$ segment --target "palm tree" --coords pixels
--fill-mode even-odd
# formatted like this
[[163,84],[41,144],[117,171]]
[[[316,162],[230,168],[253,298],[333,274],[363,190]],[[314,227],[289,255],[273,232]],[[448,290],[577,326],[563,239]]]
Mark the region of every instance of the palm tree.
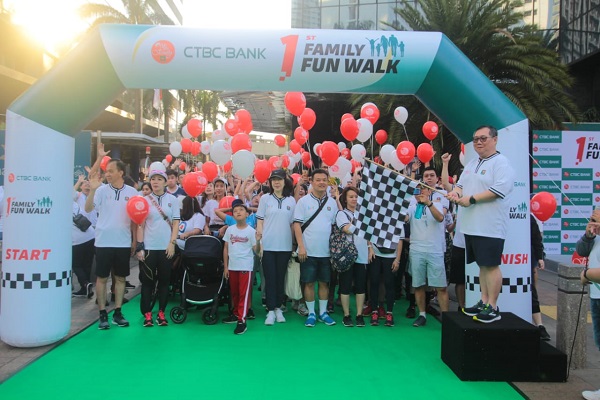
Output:
[[188,120],[194,117],[199,117],[203,122],[203,139],[206,139],[206,126],[209,124],[214,127],[224,122],[221,118],[228,118],[232,113],[227,109],[222,111],[221,106],[220,92],[200,90],[187,90],[185,91],[180,91],[180,97],[182,100],[182,108],[185,115],[182,126],[186,124]]
[[[157,11],[152,7],[153,1],[149,0],[121,0],[123,4],[123,12],[106,4],[94,3],[88,3],[81,6],[78,11],[81,18],[91,21],[90,31],[102,24],[108,23],[115,24],[136,24],[159,25],[174,25],[174,22],[165,14],[161,11]],[[142,120],[144,116],[144,104],[143,100],[144,96],[143,90],[135,90],[134,101],[135,127],[134,128],[135,132],[142,132]],[[165,117],[171,114],[172,108],[164,107]],[[167,125],[165,122],[165,139],[167,136]],[[163,105],[172,104],[168,102],[165,104],[165,96],[163,96]]]

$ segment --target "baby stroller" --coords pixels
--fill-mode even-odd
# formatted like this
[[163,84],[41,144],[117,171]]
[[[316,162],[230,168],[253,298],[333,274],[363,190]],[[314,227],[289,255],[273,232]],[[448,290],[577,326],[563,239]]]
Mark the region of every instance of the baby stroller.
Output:
[[190,305],[208,305],[202,315],[202,321],[210,326],[218,321],[218,308],[220,304],[226,302],[227,285],[225,283],[224,275],[222,243],[217,237],[205,235],[190,236],[186,241],[181,257],[181,264],[184,270],[181,286],[181,301],[180,305],[172,308],[170,314],[172,321],[177,324],[183,323],[187,317],[187,310]]

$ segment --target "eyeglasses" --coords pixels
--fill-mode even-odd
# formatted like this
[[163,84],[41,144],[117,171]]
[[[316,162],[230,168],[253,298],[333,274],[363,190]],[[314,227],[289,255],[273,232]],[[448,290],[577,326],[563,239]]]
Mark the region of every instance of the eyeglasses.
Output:
[[480,137],[473,137],[473,143],[482,142],[480,143],[484,143],[492,136],[482,136]]

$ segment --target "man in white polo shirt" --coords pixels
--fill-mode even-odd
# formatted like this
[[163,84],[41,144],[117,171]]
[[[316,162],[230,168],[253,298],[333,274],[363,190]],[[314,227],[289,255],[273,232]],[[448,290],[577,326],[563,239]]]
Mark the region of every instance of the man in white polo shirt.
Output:
[[[316,322],[315,305],[315,282],[319,281],[319,320],[327,325],[334,325],[335,321],[327,313],[327,306],[331,271],[329,241],[332,226],[335,222],[338,206],[335,199],[326,195],[329,183],[329,175],[327,171],[322,169],[312,171],[310,180],[312,187],[311,193],[301,198],[298,202],[294,211],[294,232],[298,246],[297,251],[301,269],[301,282],[305,283],[304,295],[309,313],[305,323],[306,327],[314,327]],[[331,187],[331,196],[337,197],[337,187]]]
[[466,263],[476,262],[480,268],[481,299],[472,307],[463,308],[463,313],[473,317],[476,321],[488,323],[502,319],[496,303],[502,286],[502,273],[499,267],[508,225],[508,205],[507,197],[512,191],[514,183],[514,172],[507,158],[497,151],[498,133],[493,126],[482,126],[475,131],[473,138],[473,146],[479,157],[470,161],[466,166],[456,186],[448,195],[448,199],[462,207],[460,212],[461,222],[461,230],[465,236]]
[[124,317],[121,311],[125,289],[126,276],[130,273],[129,263],[132,249],[132,243],[135,243],[135,226],[129,217],[126,208],[128,200],[139,193],[133,188],[125,184],[123,178],[126,167],[124,163],[117,159],[112,159],[107,165],[105,173],[107,184],[102,186],[99,175],[90,176],[90,193],[86,200],[85,211],[90,213],[94,208],[98,213],[98,219],[95,230],[96,264],[96,272],[97,278],[96,285],[97,301],[100,313],[99,324],[99,329],[104,330],[110,328],[106,309],[106,284],[112,269],[115,276],[115,309],[113,316],[112,323],[125,328],[130,324]]

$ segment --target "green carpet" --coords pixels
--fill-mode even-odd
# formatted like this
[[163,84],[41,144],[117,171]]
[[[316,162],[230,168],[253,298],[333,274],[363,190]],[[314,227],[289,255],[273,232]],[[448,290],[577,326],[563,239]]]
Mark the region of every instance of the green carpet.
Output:
[[[396,309],[396,327],[347,328],[341,325],[341,308],[333,316],[339,323],[331,328],[320,323],[312,329],[303,327],[304,319],[290,310],[286,315],[287,323],[264,326],[264,314],[255,295],[257,319],[249,322],[247,332],[239,337],[233,334],[234,325],[218,324],[211,326],[203,325],[200,311],[191,311],[185,324],[143,329],[138,296],[123,307],[123,312],[132,324],[129,328],[112,327],[107,331],[99,331],[96,323],[51,351],[0,385],[0,398],[5,399],[139,399],[174,399],[201,398],[270,399],[344,398],[359,399],[394,398],[413,399],[522,399],[508,383],[461,382],[440,359],[441,324],[431,316],[426,327],[415,329],[403,315],[407,303],[398,302]],[[225,308],[221,307],[221,316],[225,316]]]

